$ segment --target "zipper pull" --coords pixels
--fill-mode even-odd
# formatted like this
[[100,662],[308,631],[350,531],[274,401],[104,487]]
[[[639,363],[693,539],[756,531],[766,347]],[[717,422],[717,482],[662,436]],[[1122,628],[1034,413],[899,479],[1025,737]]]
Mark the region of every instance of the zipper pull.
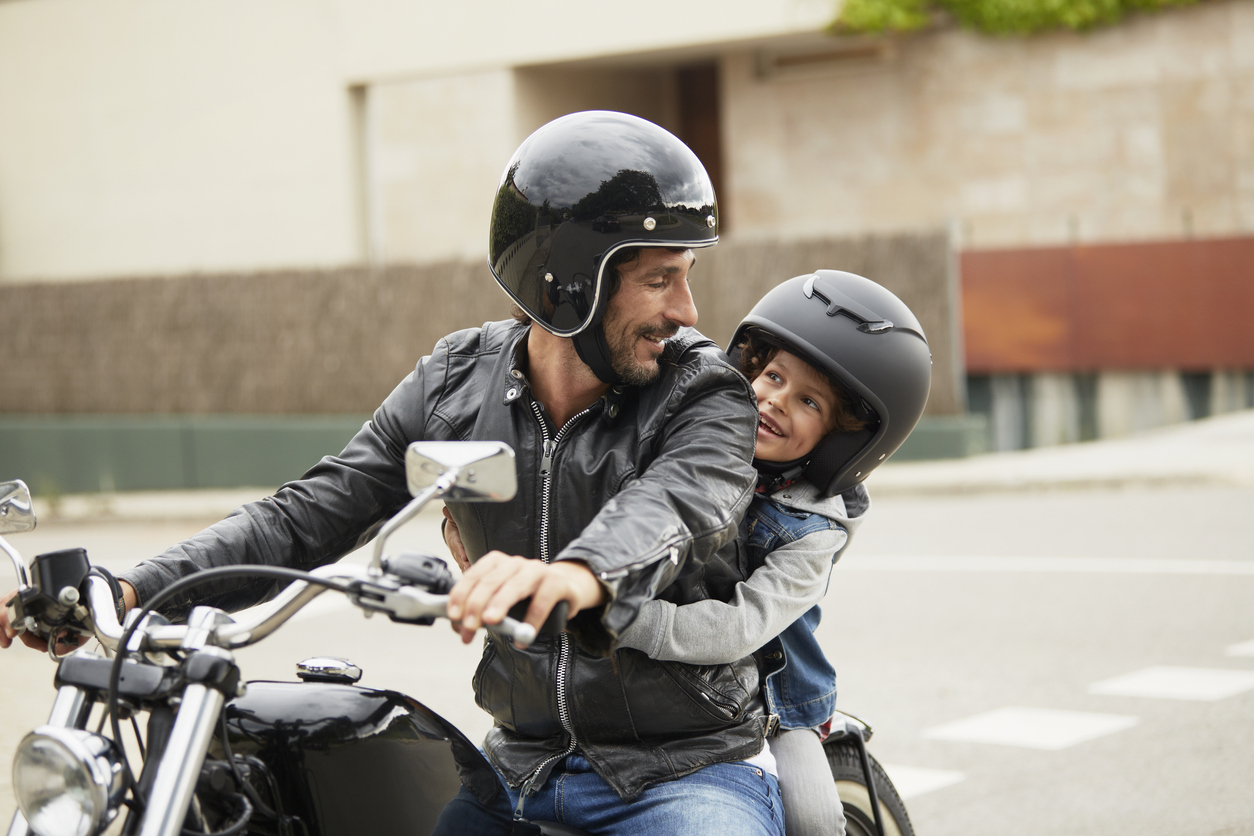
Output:
[[530,785],[530,781],[520,790],[518,801],[514,811],[513,817],[515,821],[522,821],[524,808]]
[[524,809],[527,798],[539,789],[540,779],[546,764],[541,764],[528,778],[520,789],[518,801],[514,810],[514,821],[520,821],[524,820]]
[[556,446],[556,442],[546,438],[543,442],[543,452],[540,473],[541,476],[546,476],[551,472]]

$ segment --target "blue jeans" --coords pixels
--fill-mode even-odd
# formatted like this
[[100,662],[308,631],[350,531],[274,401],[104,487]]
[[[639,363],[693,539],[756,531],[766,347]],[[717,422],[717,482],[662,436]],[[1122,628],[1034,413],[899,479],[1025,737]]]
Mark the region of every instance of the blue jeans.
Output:
[[[784,836],[783,808],[776,778],[758,768],[742,762],[713,764],[687,776],[650,787],[630,802],[623,801],[592,769],[586,758],[573,754],[555,768],[543,787],[525,800],[524,816],[531,821],[554,821],[592,833],[631,836],[643,833],[707,834],[711,836]],[[512,811],[518,801],[518,791],[509,789],[509,809],[505,809],[503,797],[491,809],[483,807],[465,789],[447,811],[438,832],[471,832],[455,825],[475,822],[473,832],[511,833]]]

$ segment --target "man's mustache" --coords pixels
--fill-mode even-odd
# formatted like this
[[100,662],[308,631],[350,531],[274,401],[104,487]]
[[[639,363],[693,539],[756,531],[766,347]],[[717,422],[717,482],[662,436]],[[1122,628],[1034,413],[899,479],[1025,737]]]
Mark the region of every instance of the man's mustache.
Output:
[[675,336],[678,332],[680,326],[670,322],[654,324],[639,327],[636,332],[637,336],[648,336],[658,337],[664,340]]

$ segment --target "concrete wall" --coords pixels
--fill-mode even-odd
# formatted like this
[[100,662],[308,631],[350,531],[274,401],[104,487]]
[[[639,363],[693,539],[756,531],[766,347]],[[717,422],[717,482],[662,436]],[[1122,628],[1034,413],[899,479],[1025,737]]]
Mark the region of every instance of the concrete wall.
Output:
[[1254,409],[1254,371],[1225,369],[1202,372],[1181,372],[1177,370],[1129,371],[972,375],[968,380],[973,416],[983,416],[987,427],[985,442],[990,450],[1011,450],[1107,438],[1119,438],[1173,424],[1244,409]]

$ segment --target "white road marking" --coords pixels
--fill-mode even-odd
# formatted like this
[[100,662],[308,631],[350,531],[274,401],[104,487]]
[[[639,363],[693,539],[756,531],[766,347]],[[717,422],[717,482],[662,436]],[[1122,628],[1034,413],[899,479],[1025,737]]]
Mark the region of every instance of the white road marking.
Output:
[[1139,718],[1131,716],[1042,709],[1007,707],[929,729],[924,732],[926,738],[954,741],[988,743],[1048,750],[1060,750],[1096,738],[1132,727],[1140,722]]
[[1157,666],[1095,683],[1089,686],[1089,693],[1095,694],[1185,700],[1216,701],[1254,689],[1254,671]]
[[910,571],[1122,574],[1254,576],[1254,561],[1238,560],[1072,557],[970,556],[868,555],[856,553],[840,560],[841,571]]
[[955,771],[886,764],[881,763],[901,798],[905,800],[961,782],[966,777],[964,773]]
[[1226,651],[1226,655],[1230,656],[1247,657],[1254,657],[1254,640],[1249,641],[1229,646]]

